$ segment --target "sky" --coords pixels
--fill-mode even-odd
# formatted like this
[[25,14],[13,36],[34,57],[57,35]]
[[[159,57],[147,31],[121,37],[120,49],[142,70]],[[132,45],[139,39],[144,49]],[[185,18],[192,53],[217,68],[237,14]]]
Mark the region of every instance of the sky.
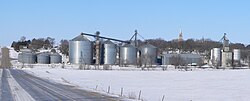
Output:
[[183,38],[187,39],[191,38],[195,39],[208,38],[218,42],[222,38],[223,33],[227,33],[227,36],[232,43],[237,43],[250,44],[250,1],[248,0],[0,0],[0,46],[10,46],[13,41],[18,41],[24,35],[27,39],[53,37],[58,44],[61,39],[72,39],[82,32],[89,33],[94,33],[99,30],[102,36],[110,37],[128,41],[134,33],[135,29],[137,29],[139,34],[145,39],[150,39],[161,38],[167,40],[176,39],[181,28],[183,32]]

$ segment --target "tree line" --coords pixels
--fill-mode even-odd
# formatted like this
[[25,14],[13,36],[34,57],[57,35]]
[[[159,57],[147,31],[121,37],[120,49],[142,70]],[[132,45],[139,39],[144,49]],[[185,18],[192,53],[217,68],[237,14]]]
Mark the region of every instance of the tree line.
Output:
[[11,47],[13,47],[15,51],[20,51],[20,49],[26,48],[31,49],[35,51],[42,48],[46,49],[50,49],[54,47],[55,42],[55,38],[48,37],[46,38],[37,38],[39,39],[34,38],[31,40],[26,40],[26,36],[25,38],[24,36],[19,39],[21,40],[15,41],[12,42]]
[[[216,41],[214,41],[210,39],[203,39],[205,38],[199,39],[189,39],[181,41],[181,42],[177,40],[173,40],[167,41],[163,39],[159,38],[155,39],[150,39],[144,40],[151,44],[155,46],[159,49],[160,53],[164,51],[173,51],[182,50],[180,51],[191,53],[191,52],[204,53],[206,54],[207,58],[210,58],[210,50],[213,48],[222,48],[223,46],[222,42]],[[247,56],[250,56],[250,45],[245,45],[241,43],[230,43],[230,48],[231,52],[233,49],[241,49],[241,58],[243,59],[247,59]]]

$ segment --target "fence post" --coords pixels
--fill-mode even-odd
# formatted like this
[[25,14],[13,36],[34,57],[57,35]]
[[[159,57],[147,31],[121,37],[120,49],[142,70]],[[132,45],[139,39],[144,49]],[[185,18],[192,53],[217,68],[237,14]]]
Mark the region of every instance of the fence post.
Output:
[[108,88],[108,94],[110,91],[110,85]]
[[123,86],[121,89],[121,98],[123,95]]
[[163,101],[164,101],[165,95],[163,95],[162,100]]
[[142,99],[141,98],[141,91],[140,89],[138,100]]
[[98,86],[97,84],[95,90],[97,90]]

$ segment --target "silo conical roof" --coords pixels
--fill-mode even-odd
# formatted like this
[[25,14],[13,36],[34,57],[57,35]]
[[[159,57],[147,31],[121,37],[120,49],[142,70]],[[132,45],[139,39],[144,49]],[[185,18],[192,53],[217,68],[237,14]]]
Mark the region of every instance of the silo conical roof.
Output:
[[115,44],[111,41],[109,40],[105,40],[107,41],[103,42],[103,44]]
[[145,47],[152,48],[158,48],[148,43],[143,45],[142,44],[141,48]]
[[134,45],[130,44],[127,44],[123,45],[123,47],[136,47]]
[[72,41],[91,41],[89,39],[82,34],[80,35],[79,35],[71,40]]

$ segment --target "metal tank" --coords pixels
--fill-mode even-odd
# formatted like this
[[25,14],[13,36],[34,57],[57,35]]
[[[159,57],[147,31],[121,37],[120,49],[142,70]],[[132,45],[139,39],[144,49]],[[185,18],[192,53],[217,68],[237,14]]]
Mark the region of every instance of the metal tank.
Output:
[[120,64],[123,65],[136,65],[137,59],[137,50],[133,45],[129,44],[125,44],[124,46],[120,47],[120,55],[119,53],[120,58],[119,61],[120,59]]
[[150,44],[146,44],[140,47],[141,57],[141,61],[144,66],[144,64],[149,65],[153,65],[157,63],[157,48],[154,46]]
[[71,40],[70,39],[69,46],[69,60],[71,64],[88,64],[88,65],[92,64],[93,60],[93,43],[82,34],[78,36]]
[[50,55],[47,53],[41,53],[37,55],[37,63],[42,64],[50,64]]
[[214,53],[213,57],[213,61],[220,64],[221,62],[221,49],[219,48],[213,48],[213,55]]
[[50,54],[50,61],[51,65],[53,62],[55,64],[62,63],[62,56],[61,55],[57,53],[52,53],[54,54]]
[[114,65],[116,62],[117,51],[117,47],[116,44],[115,44],[109,40],[105,41],[102,45],[101,52],[101,64],[112,65]]
[[241,50],[239,49],[234,49],[233,52],[233,57],[234,61],[240,61],[241,57]]
[[19,53],[18,56],[18,62],[32,64],[36,63],[37,58],[36,54],[32,53],[27,53],[23,52],[25,53]]
[[18,62],[22,63],[20,62],[22,62],[23,53],[19,53],[18,56]]
[[211,50],[210,53],[211,51],[210,56],[210,57],[211,62],[214,58],[214,52],[212,48]]

